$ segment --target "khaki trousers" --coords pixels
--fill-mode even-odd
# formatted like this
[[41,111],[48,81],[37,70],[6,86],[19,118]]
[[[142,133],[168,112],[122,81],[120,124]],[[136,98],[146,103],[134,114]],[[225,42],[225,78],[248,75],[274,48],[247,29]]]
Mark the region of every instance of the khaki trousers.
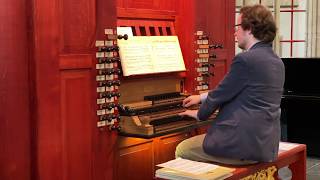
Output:
[[195,136],[187,139],[178,144],[176,148],[175,155],[177,159],[178,157],[182,158],[196,161],[209,162],[215,162],[232,165],[245,165],[257,163],[256,161],[242,160],[225,158],[223,157],[216,157],[205,153],[202,146],[205,135],[206,134],[202,134],[202,135]]

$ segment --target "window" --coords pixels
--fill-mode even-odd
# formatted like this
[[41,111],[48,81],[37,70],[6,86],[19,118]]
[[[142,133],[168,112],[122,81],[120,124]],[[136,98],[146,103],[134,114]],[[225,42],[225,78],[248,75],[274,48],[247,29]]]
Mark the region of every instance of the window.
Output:
[[[276,18],[277,25],[279,38],[275,42],[275,47],[280,47],[275,49],[280,57],[306,57],[307,47],[307,0],[236,0],[236,18],[239,14],[239,11],[241,7],[245,5],[262,4],[268,7],[272,11],[274,16],[280,18]],[[236,54],[243,51],[237,47],[237,41],[236,43]]]
[[282,0],[280,8],[280,24],[279,28],[280,40],[280,57],[306,57],[306,38],[307,26],[306,21],[307,23],[306,8],[306,0]]

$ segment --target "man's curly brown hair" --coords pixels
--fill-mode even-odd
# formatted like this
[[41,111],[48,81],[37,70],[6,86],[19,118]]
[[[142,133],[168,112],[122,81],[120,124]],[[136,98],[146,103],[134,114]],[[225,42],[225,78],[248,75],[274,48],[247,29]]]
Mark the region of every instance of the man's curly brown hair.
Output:
[[265,6],[261,5],[254,5],[252,6],[244,6],[244,7],[240,9],[240,14],[242,15],[242,19],[241,26],[243,30],[251,30],[251,32],[255,38],[259,40],[267,43],[271,43],[274,39],[276,35],[277,28],[273,17],[271,11],[268,10]]

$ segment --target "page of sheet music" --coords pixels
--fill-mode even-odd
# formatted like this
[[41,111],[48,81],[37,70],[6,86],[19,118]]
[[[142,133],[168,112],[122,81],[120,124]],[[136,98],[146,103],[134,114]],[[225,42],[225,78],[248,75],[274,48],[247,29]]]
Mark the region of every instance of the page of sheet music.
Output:
[[121,65],[123,70],[123,75],[126,76],[142,74],[159,73],[164,72],[168,72],[185,71],[185,66],[182,55],[179,43],[177,36],[135,36],[130,38],[127,40],[118,40],[118,43],[120,50]]
[[172,160],[165,163],[159,164],[156,166],[168,168],[179,171],[194,174],[196,175],[206,173],[215,169],[219,167],[219,166],[212,164],[194,161],[189,160],[180,158],[179,158]]

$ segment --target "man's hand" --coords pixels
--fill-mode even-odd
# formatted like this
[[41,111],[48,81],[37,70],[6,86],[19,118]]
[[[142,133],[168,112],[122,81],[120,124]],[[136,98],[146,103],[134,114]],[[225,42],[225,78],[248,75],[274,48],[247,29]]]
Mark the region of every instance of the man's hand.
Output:
[[193,95],[191,96],[190,96],[184,99],[183,102],[183,106],[185,107],[189,107],[193,105],[199,104],[200,102],[200,95]]
[[194,118],[198,120],[197,114],[198,110],[187,110],[183,112],[178,114],[178,115],[183,116],[188,116]]

